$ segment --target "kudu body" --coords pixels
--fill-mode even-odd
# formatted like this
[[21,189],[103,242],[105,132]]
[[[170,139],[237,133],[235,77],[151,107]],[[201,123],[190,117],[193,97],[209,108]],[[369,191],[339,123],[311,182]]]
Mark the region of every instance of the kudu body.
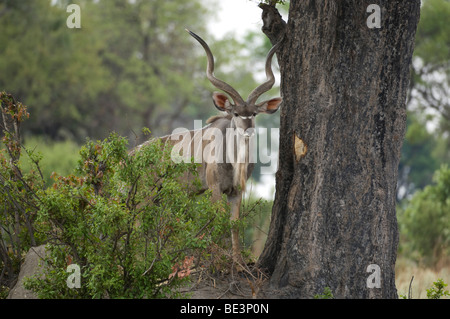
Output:
[[[282,98],[275,98],[256,104],[258,97],[272,87],[275,80],[271,67],[272,58],[280,43],[272,47],[267,56],[265,68],[267,81],[252,91],[246,101],[228,84],[216,78],[213,73],[214,69],[214,58],[207,44],[197,35],[191,31],[185,30],[202,45],[206,53],[208,61],[206,75],[212,84],[228,94],[232,100],[225,94],[217,92],[213,93],[213,101],[216,108],[227,114],[210,117],[207,121],[207,126],[201,129],[181,132],[159,138],[164,144],[169,142],[173,147],[172,152],[185,156],[190,160],[192,156],[199,164],[198,175],[202,185],[201,192],[211,188],[213,201],[219,200],[225,193],[231,209],[231,221],[239,220],[241,202],[246,182],[251,175],[254,163],[249,161],[249,140],[253,137],[255,126],[255,116],[259,113],[271,114],[278,110]],[[233,229],[231,234],[233,259],[236,263],[241,261],[238,229]],[[185,178],[188,183],[193,176],[186,174]],[[135,151],[152,140],[138,146]],[[210,152],[205,151],[209,146]]]

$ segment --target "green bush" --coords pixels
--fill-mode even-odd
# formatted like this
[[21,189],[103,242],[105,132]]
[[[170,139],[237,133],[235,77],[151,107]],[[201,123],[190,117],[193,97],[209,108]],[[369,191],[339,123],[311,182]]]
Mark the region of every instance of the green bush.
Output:
[[[26,107],[14,100],[12,96],[2,93],[1,100],[4,139],[4,148],[0,150],[0,201],[2,212],[0,216],[0,258],[1,285],[8,288],[17,276],[22,259],[30,247],[45,243],[49,255],[43,259],[45,274],[43,278],[29,278],[26,282],[26,287],[36,292],[40,298],[163,298],[177,296],[177,288],[189,279],[190,272],[200,267],[216,267],[214,263],[218,258],[213,253],[228,248],[231,224],[225,200],[212,203],[209,191],[201,195],[182,179],[182,175],[189,174],[196,175],[196,164],[174,163],[170,158],[171,147],[162,147],[160,140],[146,145],[132,156],[128,155],[126,139],[114,134],[102,142],[88,141],[81,149],[76,170],[65,176],[56,173],[52,174],[53,184],[46,186],[40,166],[41,156],[27,150],[30,166],[25,174],[19,163],[23,148],[20,142],[20,124],[26,116]],[[81,275],[81,284],[79,288],[69,288],[67,282],[69,275],[66,268],[71,264],[79,265]],[[2,297],[6,294],[3,288]]]
[[430,299],[440,299],[441,297],[450,296],[450,293],[444,288],[448,286],[447,285],[442,279],[439,279],[435,282],[433,282],[433,287],[427,289],[427,298]]
[[[43,182],[36,170],[25,172],[20,169],[19,162],[22,151],[20,135],[20,123],[28,118],[27,107],[21,103],[16,101],[13,96],[4,92],[0,92],[0,125],[2,136],[0,151],[0,297],[6,297],[10,286],[15,282],[19,272],[22,258],[31,246],[37,246],[41,241],[34,228],[36,217],[38,197],[35,190],[43,187]],[[31,156],[35,162],[38,158]]]
[[314,299],[334,299],[334,295],[332,293],[331,289],[329,287],[325,287],[324,290],[323,294],[320,294],[314,295]]
[[424,262],[429,265],[443,258],[447,258],[450,254],[450,250],[449,246],[450,240],[450,169],[446,166],[444,166],[434,174],[434,184],[426,187],[421,191],[416,192],[404,211],[399,213],[399,222],[401,229],[401,233],[404,238],[404,249],[411,255],[416,255],[416,258]]
[[[41,201],[37,219],[38,231],[47,235],[50,254],[44,279],[34,278],[26,285],[37,292],[40,298],[157,298],[174,296],[175,290],[187,277],[193,267],[207,258],[207,248],[229,233],[229,216],[221,202],[211,203],[209,194],[199,196],[190,190],[180,177],[187,172],[195,175],[195,165],[185,163],[175,164],[170,159],[170,148],[165,149],[157,142],[145,146],[134,156],[127,155],[127,141],[113,133],[110,138],[100,143],[88,142],[80,152],[81,157],[77,169],[78,175],[54,176],[55,183],[52,187],[40,192]],[[71,262],[81,267],[82,283],[80,290],[68,288],[66,282],[68,274],[65,269]]]

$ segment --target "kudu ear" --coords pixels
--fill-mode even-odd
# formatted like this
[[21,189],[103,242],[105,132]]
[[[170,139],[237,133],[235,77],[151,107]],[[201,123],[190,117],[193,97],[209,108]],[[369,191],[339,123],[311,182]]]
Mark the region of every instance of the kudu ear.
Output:
[[232,110],[232,106],[228,98],[225,94],[218,92],[214,92],[212,97],[213,97],[214,104],[218,110],[226,112],[228,112]]
[[274,98],[263,102],[257,105],[258,111],[261,113],[271,114],[277,111],[282,101],[282,98],[278,97],[279,98]]

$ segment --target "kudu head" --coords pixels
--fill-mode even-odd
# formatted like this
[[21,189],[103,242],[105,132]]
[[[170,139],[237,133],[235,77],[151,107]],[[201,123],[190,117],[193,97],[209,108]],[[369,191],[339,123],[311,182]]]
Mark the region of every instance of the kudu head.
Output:
[[225,92],[231,97],[232,102],[226,94],[218,92],[213,92],[213,98],[214,104],[218,110],[226,112],[232,116],[231,121],[231,127],[238,129],[238,132],[242,132],[245,137],[250,137],[254,134],[255,122],[255,116],[260,113],[272,114],[277,111],[282,101],[280,97],[264,101],[257,104],[256,101],[261,95],[271,89],[275,81],[271,66],[272,57],[280,45],[282,40],[272,47],[267,56],[265,66],[267,81],[256,88],[250,93],[246,101],[239,94],[233,87],[214,76],[214,57],[209,47],[203,39],[191,31],[186,29],[186,31],[202,45],[206,53],[208,62],[206,73],[209,80],[215,87]]

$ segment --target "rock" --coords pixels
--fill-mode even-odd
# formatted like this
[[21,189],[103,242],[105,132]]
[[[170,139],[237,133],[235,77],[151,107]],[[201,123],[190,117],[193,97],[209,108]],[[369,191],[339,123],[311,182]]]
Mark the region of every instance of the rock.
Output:
[[43,245],[36,247],[32,247],[28,252],[22,265],[16,285],[11,289],[7,299],[38,299],[36,295],[32,291],[25,289],[24,284],[24,280],[26,277],[30,277],[34,275],[43,273],[43,268],[39,264],[42,259],[46,254],[45,245]]

